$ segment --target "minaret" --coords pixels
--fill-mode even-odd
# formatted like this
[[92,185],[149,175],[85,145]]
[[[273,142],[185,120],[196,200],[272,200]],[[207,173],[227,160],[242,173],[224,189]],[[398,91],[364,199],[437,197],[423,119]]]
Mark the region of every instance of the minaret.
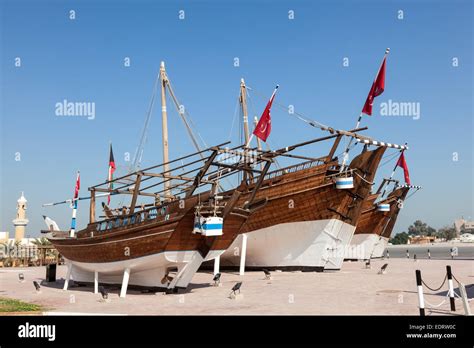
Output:
[[15,239],[16,241],[20,241],[24,238],[25,234],[26,225],[27,225],[29,221],[26,217],[26,205],[27,201],[22,191],[22,196],[18,199],[17,204],[17,214],[16,218],[12,221],[15,227]]

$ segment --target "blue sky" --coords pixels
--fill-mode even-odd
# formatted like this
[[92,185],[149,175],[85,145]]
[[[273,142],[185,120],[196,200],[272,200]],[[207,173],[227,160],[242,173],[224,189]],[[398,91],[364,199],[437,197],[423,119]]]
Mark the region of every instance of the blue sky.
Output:
[[[191,116],[199,132],[208,144],[238,139],[238,120],[231,131],[241,76],[252,88],[250,115],[260,115],[266,102],[257,92],[269,96],[276,82],[281,86],[275,101],[285,105],[293,104],[296,111],[333,127],[348,129],[354,126],[386,47],[392,48],[387,63],[386,91],[374,102],[374,116],[362,119],[369,130],[365,133],[377,139],[397,143],[409,142],[410,149],[406,156],[413,184],[422,185],[424,189],[408,200],[394,230],[399,233],[417,218],[439,229],[461,216],[473,218],[473,160],[472,1],[238,1],[9,1],[1,0],[1,169],[0,230],[12,232],[16,201],[23,190],[29,202],[29,236],[35,236],[45,227],[40,215],[51,215],[64,229],[70,224],[70,207],[41,208],[42,203],[70,198],[73,192],[76,169],[81,171],[83,194],[87,187],[105,179],[107,171],[108,145],[112,140],[117,163],[123,166],[125,152],[133,154],[137,145],[160,61],[164,60],[175,91]],[[269,143],[274,148],[325,135],[274,106],[272,111],[273,129]],[[55,104],[64,100],[95,102],[97,115],[93,121],[83,117],[59,117],[55,115]],[[161,162],[161,120],[158,106],[154,113],[144,154],[144,165]],[[191,152],[191,144],[176,113],[170,112],[170,144],[171,158]],[[380,116],[380,102],[419,102],[421,118]],[[87,203],[80,203],[78,216],[80,227],[87,222]],[[327,145],[307,149],[314,156],[325,154]],[[394,162],[380,168],[380,175],[390,175]],[[124,67],[124,57],[131,57],[131,67]],[[76,11],[76,20],[69,20],[69,10]],[[15,67],[15,57],[21,57],[21,67]],[[344,57],[349,58],[349,67],[342,66]],[[287,18],[290,10],[294,10],[294,20]],[[180,9],[184,11],[185,19],[178,19]],[[21,153],[21,161],[14,160],[16,152]],[[453,161],[453,152],[458,153],[459,161]],[[233,67],[236,56],[241,66]],[[399,10],[403,11],[403,19],[398,19]],[[457,58],[458,66],[453,67],[453,58]],[[404,178],[399,170],[396,177]]]

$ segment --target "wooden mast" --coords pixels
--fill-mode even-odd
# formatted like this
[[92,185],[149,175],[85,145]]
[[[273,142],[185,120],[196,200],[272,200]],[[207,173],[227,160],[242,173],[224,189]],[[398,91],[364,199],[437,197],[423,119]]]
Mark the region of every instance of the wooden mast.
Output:
[[249,139],[249,135],[248,114],[247,107],[246,92],[246,88],[245,83],[243,78],[241,78],[240,91],[240,99],[241,107],[243,115],[244,137],[245,135],[245,144],[248,144]]
[[[249,135],[248,114],[247,108],[246,87],[245,82],[243,78],[241,78],[240,89],[240,101],[243,118],[244,142],[246,148],[248,148],[249,144],[249,140],[250,136]],[[248,173],[245,170],[243,174],[245,181],[248,177]]]
[[[166,90],[167,78],[165,68],[165,64],[162,60],[160,67],[161,92],[162,116],[162,131],[163,153],[163,162],[164,164],[163,169],[165,173],[169,171],[169,159],[168,136],[168,121],[167,117],[166,96]],[[170,185],[170,181],[165,181],[164,183],[165,195],[164,193],[165,199],[170,196],[170,191],[169,189]]]
[[96,206],[95,193],[95,189],[91,189],[90,192],[91,192],[90,207],[90,218],[89,223],[95,223],[95,212]]

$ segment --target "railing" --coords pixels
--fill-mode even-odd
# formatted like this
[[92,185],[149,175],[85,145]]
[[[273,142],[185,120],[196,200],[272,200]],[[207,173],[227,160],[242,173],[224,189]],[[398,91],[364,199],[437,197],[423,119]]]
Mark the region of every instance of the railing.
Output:
[[167,208],[169,206],[165,206],[157,207],[153,207],[133,214],[125,215],[120,215],[104,220],[95,223],[95,230],[98,232],[102,232],[116,228],[125,227],[129,225],[133,225],[142,222],[150,220],[154,220],[159,217],[164,216],[164,221],[169,220],[170,214]]
[[[307,169],[320,165],[324,163],[324,158],[317,159],[308,161],[287,167],[283,168],[270,172],[265,175],[264,180],[272,179],[286,174],[293,173],[298,171]],[[253,177],[255,178],[250,179],[250,183],[255,183],[258,179],[258,177]]]

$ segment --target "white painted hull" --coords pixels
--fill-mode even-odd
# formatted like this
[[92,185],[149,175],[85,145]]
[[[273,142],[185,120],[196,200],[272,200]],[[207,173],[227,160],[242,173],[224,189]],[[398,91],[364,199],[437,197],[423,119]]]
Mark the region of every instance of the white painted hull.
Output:
[[390,238],[382,237],[381,237],[376,245],[375,244],[374,250],[372,254],[372,258],[380,258],[384,256],[385,255],[385,251],[388,245],[389,239]]
[[[200,264],[202,258],[197,251],[167,251],[161,253],[123,261],[102,263],[85,263],[66,260],[67,264],[72,262],[71,278],[75,281],[82,282],[94,282],[94,271],[98,272],[99,283],[112,284],[122,284],[124,269],[130,268],[130,273],[129,284],[147,287],[154,287],[169,288],[169,281],[162,282],[163,279],[169,268],[177,268],[179,273],[187,266],[194,261]],[[191,280],[195,272],[191,271],[175,285],[179,287],[186,287]],[[210,260],[222,254],[225,250],[211,250],[204,260]]]
[[[248,238],[245,264],[249,267],[313,267],[322,269],[328,267],[340,268],[344,255],[343,251],[338,257],[338,251],[344,247],[344,242],[348,244],[354,232],[355,227],[336,219],[328,219],[324,220],[308,221],[286,223],[277,225],[247,233]],[[241,234],[221,257],[221,266],[240,266],[240,253],[242,242]]]
[[372,233],[373,234],[355,234],[352,239],[350,246],[346,253],[346,259],[350,259],[365,260],[372,258],[379,258],[383,256],[383,253],[388,243],[388,239]]

